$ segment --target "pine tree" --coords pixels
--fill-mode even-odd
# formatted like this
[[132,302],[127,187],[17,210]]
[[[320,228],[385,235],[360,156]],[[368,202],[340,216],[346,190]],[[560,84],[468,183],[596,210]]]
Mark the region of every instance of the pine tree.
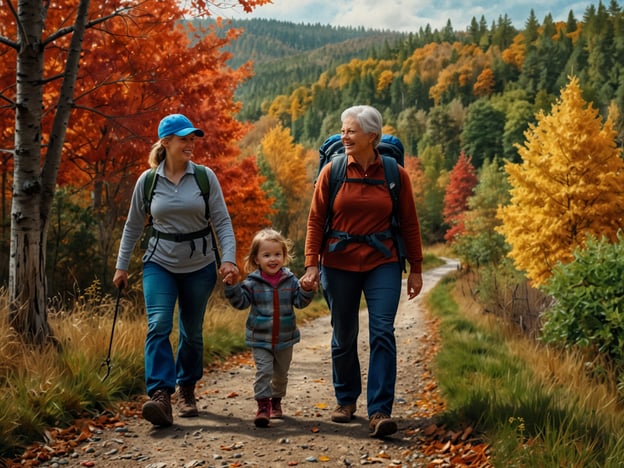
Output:
[[511,203],[500,209],[498,215],[503,224],[499,229],[511,246],[510,256],[520,270],[524,270],[531,281],[538,287],[548,279],[554,266],[571,261],[575,247],[583,245],[587,235],[604,236],[614,242],[618,230],[624,226],[624,165],[620,150],[615,146],[615,134],[610,118],[603,124],[597,110],[583,100],[577,77],[572,77],[549,115],[539,112],[536,125],[530,125],[524,146],[518,147],[523,163],[506,163],[506,169],[511,187]]

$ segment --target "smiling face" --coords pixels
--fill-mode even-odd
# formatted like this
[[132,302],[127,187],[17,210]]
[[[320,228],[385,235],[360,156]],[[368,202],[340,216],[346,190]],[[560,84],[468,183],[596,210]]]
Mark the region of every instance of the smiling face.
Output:
[[280,242],[271,240],[264,240],[260,242],[258,252],[255,259],[256,263],[263,272],[269,275],[274,275],[283,267],[285,259],[283,247]]
[[172,158],[172,160],[188,162],[192,157],[197,136],[193,133],[190,134],[185,136],[180,136],[172,135],[163,139],[162,144],[166,148],[168,157]]
[[344,119],[341,130],[341,137],[345,150],[345,154],[355,157],[357,159],[369,155],[373,150],[373,142],[376,136],[374,133],[367,133],[363,131],[357,119],[353,117],[349,117]]

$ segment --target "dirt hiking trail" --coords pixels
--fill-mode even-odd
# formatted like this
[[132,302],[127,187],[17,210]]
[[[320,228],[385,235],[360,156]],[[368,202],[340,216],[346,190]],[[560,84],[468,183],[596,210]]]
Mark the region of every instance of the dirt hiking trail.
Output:
[[[423,274],[423,291],[415,300],[408,301],[404,286],[395,325],[398,354],[398,369],[393,417],[398,422],[398,432],[384,439],[376,439],[369,436],[365,394],[359,398],[356,417],[350,424],[331,423],[330,414],[335,406],[331,377],[330,346],[331,328],[328,316],[300,325],[302,340],[295,347],[286,396],[283,400],[284,420],[271,420],[269,428],[255,428],[253,421],[257,404],[253,398],[254,365],[249,353],[233,358],[225,368],[207,370],[196,388],[199,418],[177,418],[174,398],[174,425],[167,428],[155,428],[140,417],[140,406],[144,400],[121,405],[115,423],[89,428],[89,437],[74,448],[73,452],[55,456],[38,466],[71,467],[89,466],[162,468],[181,467],[243,467],[276,468],[305,465],[323,467],[374,465],[382,467],[490,466],[486,463],[466,464],[470,451],[475,462],[479,457],[470,444],[471,431],[453,432],[435,425],[435,416],[443,407],[429,368],[437,346],[434,321],[428,318],[421,304],[423,298],[440,279],[457,268],[456,261],[448,260],[446,264]],[[360,313],[360,340],[359,349],[365,390],[368,364],[368,323],[366,309]],[[458,442],[453,454],[450,442]],[[456,449],[462,445],[461,459]],[[452,460],[463,460],[460,466]]]

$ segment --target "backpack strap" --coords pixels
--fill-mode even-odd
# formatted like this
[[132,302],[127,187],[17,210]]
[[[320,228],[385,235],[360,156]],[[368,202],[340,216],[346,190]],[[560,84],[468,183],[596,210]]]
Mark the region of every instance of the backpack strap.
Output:
[[218,268],[221,264],[221,259],[219,249],[216,240],[216,234],[213,226],[211,220],[209,199],[210,195],[210,185],[207,173],[206,167],[199,164],[192,163],[194,167],[194,173],[195,179],[200,189],[205,205],[205,218],[208,219],[212,242],[212,246],[215,256],[216,261]]
[[193,163],[194,169],[194,176],[199,187],[203,198],[205,203],[205,218],[210,221],[210,209],[209,204],[210,190],[210,186],[205,166]]
[[140,243],[142,249],[147,249],[149,244],[149,239],[154,235],[153,220],[151,213],[151,203],[158,176],[156,172],[156,168],[152,168],[147,174],[144,181],[143,192],[143,202],[147,217],[146,217],[143,234],[141,238]]
[[144,183],[144,188],[143,197],[144,205],[146,212],[150,219],[150,225],[151,223],[151,203],[158,176],[156,172],[156,168],[152,168],[147,174]]
[[325,225],[325,233],[327,234],[330,230],[333,213],[333,205],[339,189],[346,179],[346,174],[347,156],[344,154],[340,154],[331,159],[331,162],[329,184],[329,199],[328,210]]
[[392,210],[390,231],[385,231],[364,236],[359,236],[331,229],[331,225],[333,213],[333,204],[340,186],[346,181],[364,183],[375,185],[385,183],[377,179],[357,178],[346,178],[347,155],[339,154],[331,160],[329,187],[329,196],[328,213],[326,219],[324,241],[329,237],[335,237],[340,240],[328,248],[330,252],[343,248],[347,242],[364,242],[380,250],[385,256],[389,256],[391,252],[379,241],[392,238],[394,241],[402,270],[406,271],[406,253],[404,242],[400,234],[400,226],[398,213],[399,195],[401,187],[399,170],[397,161],[393,157],[381,155],[384,170],[385,182],[392,200]]
[[403,238],[400,234],[400,224],[398,211],[399,205],[399,196],[401,188],[401,183],[397,160],[389,156],[382,156],[384,171],[386,182],[392,201],[391,231],[393,236],[402,270],[406,273],[406,250]]
[[[205,206],[205,216],[209,224],[207,228],[193,233],[185,234],[174,234],[160,233],[153,228],[153,219],[151,215],[151,205],[158,176],[156,172],[156,168],[152,168],[147,174],[144,183],[144,192],[143,197],[145,210],[148,216],[145,235],[141,241],[143,248],[147,248],[147,243],[150,236],[155,236],[159,239],[171,240],[176,242],[180,242],[190,240],[192,245],[191,249],[193,253],[195,245],[192,240],[206,235],[210,232],[212,240],[212,246],[215,256],[217,266],[221,266],[221,261],[220,254],[216,240],[216,235],[211,221],[209,200],[210,194],[210,184],[205,166],[191,162],[194,169],[194,177],[204,200]],[[204,244],[204,253],[207,248]]]

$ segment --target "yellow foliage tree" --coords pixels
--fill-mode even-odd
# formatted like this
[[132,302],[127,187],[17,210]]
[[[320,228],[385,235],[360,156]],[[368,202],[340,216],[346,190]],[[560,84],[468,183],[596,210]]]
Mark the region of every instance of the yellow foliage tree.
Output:
[[452,45],[446,42],[440,44],[432,42],[420,48],[415,49],[412,56],[407,58],[402,65],[401,73],[405,83],[411,83],[417,76],[424,82],[435,82],[440,71],[450,63],[453,55],[454,50]]
[[291,103],[290,98],[286,95],[279,95],[272,101],[268,111],[269,116],[278,118],[281,122],[290,122],[291,108]]
[[394,78],[394,73],[390,70],[385,70],[380,73],[380,75],[377,84],[377,91],[382,91],[390,87]]
[[621,157],[621,150],[615,145],[615,135],[610,116],[604,123],[592,105],[583,100],[577,77],[572,77],[548,116],[542,110],[537,116],[537,122],[527,129],[525,146],[517,145],[522,163],[507,163],[505,167],[511,187],[510,205],[499,208],[497,216],[503,221],[497,231],[504,235],[511,248],[509,255],[518,269],[523,270],[535,286],[541,285],[550,277],[553,267],[558,263],[567,263],[572,260],[574,249],[583,245],[588,235],[616,240],[616,233],[624,226],[624,163]]
[[293,138],[288,129],[278,125],[267,132],[261,143],[262,154],[275,179],[275,183],[279,186],[283,194],[283,201],[286,209],[274,215],[273,220],[275,228],[296,241],[301,233],[296,232],[297,226],[305,226],[305,221],[312,192],[312,182],[308,175],[308,154],[303,146],[299,144],[295,144]]
[[292,123],[304,115],[308,105],[311,99],[309,89],[305,87],[297,87],[290,96],[290,112]]
[[430,88],[429,93],[431,97],[436,105],[440,104],[443,94],[450,89],[472,85],[484,68],[488,68],[491,66],[492,56],[483,52],[480,48],[473,44],[465,45],[454,43],[452,49],[457,58],[452,63],[448,63],[438,74],[436,84]]

